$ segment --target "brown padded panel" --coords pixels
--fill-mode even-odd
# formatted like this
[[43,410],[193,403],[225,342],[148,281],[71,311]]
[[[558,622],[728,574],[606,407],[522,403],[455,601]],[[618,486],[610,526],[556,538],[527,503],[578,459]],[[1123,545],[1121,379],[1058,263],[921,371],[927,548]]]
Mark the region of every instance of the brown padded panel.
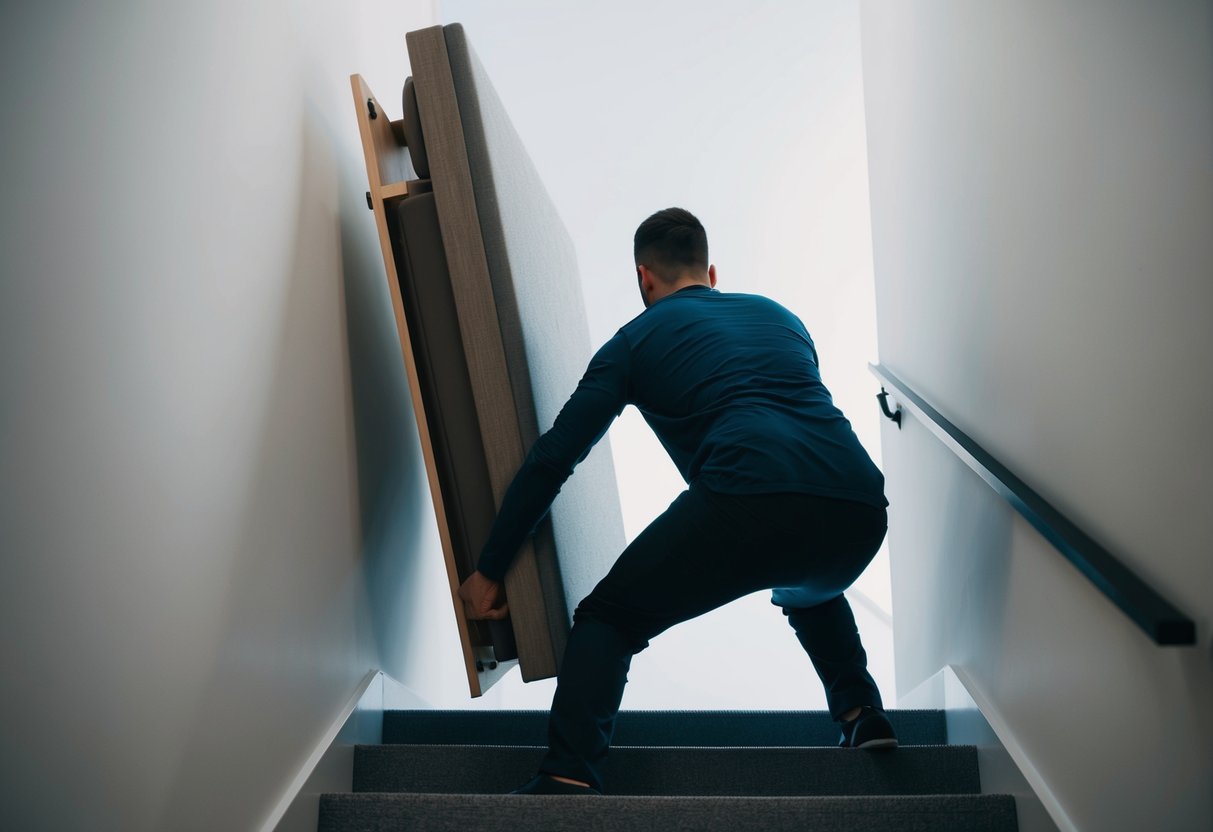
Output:
[[[458,572],[462,580],[472,573],[495,516],[495,502],[488,474],[481,437],[433,194],[424,193],[408,197],[388,209],[389,231],[424,406]],[[511,627],[506,622],[468,622],[473,626],[487,628],[499,662],[518,657]]]

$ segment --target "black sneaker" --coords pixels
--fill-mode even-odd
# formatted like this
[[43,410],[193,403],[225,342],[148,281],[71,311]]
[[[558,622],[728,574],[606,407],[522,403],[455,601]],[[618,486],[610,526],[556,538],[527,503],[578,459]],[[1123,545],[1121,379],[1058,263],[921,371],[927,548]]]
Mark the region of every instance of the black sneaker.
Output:
[[601,795],[600,791],[588,786],[581,786],[557,780],[545,774],[540,773],[526,784],[511,792],[511,794],[536,795]]
[[842,723],[842,733],[839,746],[847,748],[882,749],[892,749],[898,747],[898,741],[894,730],[884,710],[868,706],[863,706],[859,715],[851,721]]

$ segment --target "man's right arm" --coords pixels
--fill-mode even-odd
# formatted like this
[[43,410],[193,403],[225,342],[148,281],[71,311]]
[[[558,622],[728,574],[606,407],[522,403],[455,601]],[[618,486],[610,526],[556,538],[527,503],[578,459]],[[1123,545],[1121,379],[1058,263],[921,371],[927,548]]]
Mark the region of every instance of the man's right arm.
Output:
[[552,427],[537,440],[506,492],[496,519],[478,562],[478,571],[490,580],[501,581],[522,543],[548,512],[553,501],[577,464],[586,457],[627,403],[630,366],[630,350],[625,337],[620,331],[595,354],[577,387],[558,415]]

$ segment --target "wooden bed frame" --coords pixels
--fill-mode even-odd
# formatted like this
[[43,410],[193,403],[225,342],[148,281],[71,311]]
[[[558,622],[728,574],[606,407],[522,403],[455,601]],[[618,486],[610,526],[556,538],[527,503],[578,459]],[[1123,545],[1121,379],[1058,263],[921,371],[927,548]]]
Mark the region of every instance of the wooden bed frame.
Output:
[[418,369],[405,312],[388,226],[388,208],[409,195],[410,180],[416,190],[420,182],[408,178],[412,171],[403,129],[403,120],[390,121],[386,111],[360,75],[354,74],[351,81],[369,183],[368,202],[374,213],[389,290],[439,532],[470,692],[473,697],[480,696],[511,668],[516,661],[498,661],[488,629],[469,620],[456,592],[466,576],[457,564],[425,405],[421,397]]

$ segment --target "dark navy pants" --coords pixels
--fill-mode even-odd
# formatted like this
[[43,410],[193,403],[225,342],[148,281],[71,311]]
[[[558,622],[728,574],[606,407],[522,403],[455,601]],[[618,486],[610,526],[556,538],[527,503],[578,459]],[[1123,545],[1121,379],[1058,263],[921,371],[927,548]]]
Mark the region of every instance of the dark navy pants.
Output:
[[834,719],[858,705],[882,705],[879,692],[866,667],[866,657],[850,607],[842,594],[870,563],[887,531],[887,511],[860,503],[801,494],[726,495],[693,485],[626,548],[608,574],[577,607],[551,710],[548,752],[540,768],[544,772],[581,780],[602,789],[602,765],[608,751],[632,656],[648,646],[649,640],[670,627],[761,589],[774,589],[772,602],[781,607],[823,682]]

